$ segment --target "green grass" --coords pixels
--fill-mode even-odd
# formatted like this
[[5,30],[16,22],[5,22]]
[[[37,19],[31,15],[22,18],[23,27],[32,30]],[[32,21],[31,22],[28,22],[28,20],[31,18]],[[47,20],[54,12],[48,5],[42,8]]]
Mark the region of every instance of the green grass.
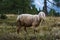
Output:
[[[60,22],[60,17],[47,17],[46,22],[43,23],[37,27],[38,32],[34,34],[34,30],[31,28],[27,28],[27,30],[28,34],[27,35],[22,27],[19,34],[16,33],[16,25],[14,25],[14,22],[16,24],[16,20],[17,16],[16,15],[14,16],[8,16],[8,18],[4,20],[0,19],[0,40],[54,40],[59,39],[60,40],[60,35],[59,31],[60,33],[60,28],[57,23]],[[58,25],[55,25],[56,24]],[[13,26],[12,27],[12,25],[13,25]],[[57,34],[57,35],[56,36],[56,34]]]

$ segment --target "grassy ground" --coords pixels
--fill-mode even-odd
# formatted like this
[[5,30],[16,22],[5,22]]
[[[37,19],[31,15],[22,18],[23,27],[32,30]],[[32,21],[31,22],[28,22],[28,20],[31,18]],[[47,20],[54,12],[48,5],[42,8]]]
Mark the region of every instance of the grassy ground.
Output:
[[16,15],[12,16],[8,16],[7,14],[8,18],[4,20],[2,19],[0,19],[0,40],[60,40],[60,17],[47,17],[46,22],[44,22],[40,25],[37,27],[38,32],[34,34],[33,29],[31,28],[27,28],[28,34],[26,34],[24,30],[22,29],[24,28],[21,29],[20,34],[17,34],[16,31],[16,18],[17,16]]

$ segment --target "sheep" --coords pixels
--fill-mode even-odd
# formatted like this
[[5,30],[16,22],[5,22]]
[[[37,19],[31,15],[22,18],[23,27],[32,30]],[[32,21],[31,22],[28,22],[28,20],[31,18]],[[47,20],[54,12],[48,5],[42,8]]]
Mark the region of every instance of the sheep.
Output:
[[41,20],[44,20],[45,16],[45,13],[43,12],[39,12],[39,14],[37,15],[26,14],[22,14],[17,17],[17,32],[19,35],[19,31],[23,25],[25,32],[27,32],[26,27],[33,27],[34,28],[34,32],[36,32],[35,28],[40,24]]

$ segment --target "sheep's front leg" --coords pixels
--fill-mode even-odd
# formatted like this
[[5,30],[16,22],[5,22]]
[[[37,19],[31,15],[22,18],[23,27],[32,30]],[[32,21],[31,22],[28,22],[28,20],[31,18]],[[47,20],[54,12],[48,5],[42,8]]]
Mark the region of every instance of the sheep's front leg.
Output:
[[34,33],[38,32],[35,26],[34,29]]
[[37,32],[36,28],[36,24],[34,22],[32,26],[34,30],[34,34]]
[[41,27],[42,23],[44,20],[41,19],[40,24]]
[[27,34],[27,30],[25,26],[24,29]]

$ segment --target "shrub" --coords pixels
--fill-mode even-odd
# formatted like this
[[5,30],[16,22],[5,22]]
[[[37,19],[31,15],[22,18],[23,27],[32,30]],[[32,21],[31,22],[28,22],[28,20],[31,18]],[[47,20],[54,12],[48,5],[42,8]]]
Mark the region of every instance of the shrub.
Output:
[[1,14],[0,17],[2,19],[7,19],[7,16],[3,14]]

